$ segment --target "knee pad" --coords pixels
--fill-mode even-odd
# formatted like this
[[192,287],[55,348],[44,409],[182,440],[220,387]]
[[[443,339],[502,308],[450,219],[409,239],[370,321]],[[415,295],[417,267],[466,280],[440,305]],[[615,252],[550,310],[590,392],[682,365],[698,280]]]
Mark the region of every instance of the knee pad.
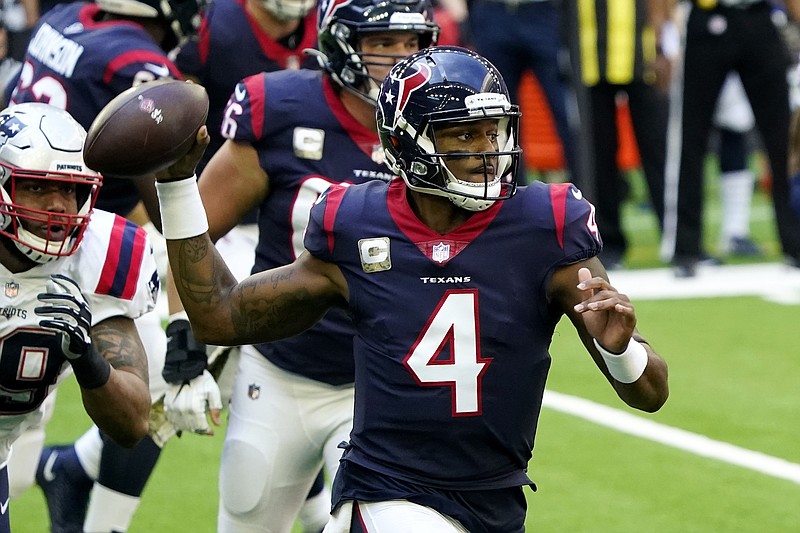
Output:
[[222,455],[220,473],[220,502],[228,512],[234,515],[244,514],[253,511],[257,506],[263,495],[273,469],[259,449],[244,441],[231,439],[225,443]]

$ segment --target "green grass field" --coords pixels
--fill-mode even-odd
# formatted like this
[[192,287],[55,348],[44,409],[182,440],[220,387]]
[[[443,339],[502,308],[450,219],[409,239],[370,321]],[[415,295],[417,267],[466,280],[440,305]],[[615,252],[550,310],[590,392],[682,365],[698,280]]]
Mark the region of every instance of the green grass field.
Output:
[[[793,340],[799,317],[797,305],[783,305],[752,297],[648,301],[635,300],[641,330],[670,364],[671,397],[662,410],[654,415],[640,414],[623,406],[582,349],[567,321],[560,324],[551,352],[554,358],[548,389],[616,408],[652,421],[784,460],[800,469],[800,427],[798,423],[800,358]],[[676,533],[699,532],[771,533],[800,531],[800,484],[652,441],[648,436],[634,436],[549,408],[543,409],[530,474],[540,488],[536,494],[529,492],[528,532],[643,532]],[[221,430],[215,438],[188,436],[169,442],[131,527],[130,532],[214,532],[217,503],[217,469],[222,441]],[[640,184],[635,183],[633,197],[626,207],[626,224],[634,246],[628,262],[633,269],[659,266],[653,216],[640,208]],[[48,442],[66,442],[78,437],[89,424],[78,399],[74,381],[67,382],[60,393],[55,416],[48,429]],[[40,492],[36,487],[11,504],[12,528],[21,533],[43,533],[47,531],[46,509]],[[759,191],[753,211],[753,235],[768,252],[767,260],[780,260],[770,210],[764,194]],[[716,237],[718,213],[714,185],[710,184],[707,239],[712,252]]]

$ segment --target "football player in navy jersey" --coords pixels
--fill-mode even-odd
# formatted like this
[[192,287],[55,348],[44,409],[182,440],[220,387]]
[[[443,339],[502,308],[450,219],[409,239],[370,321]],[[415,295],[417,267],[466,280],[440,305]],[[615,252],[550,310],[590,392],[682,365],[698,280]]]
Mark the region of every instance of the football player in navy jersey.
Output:
[[92,210],[103,178],[86,167],[81,154],[86,132],[67,112],[43,103],[24,103],[0,111],[0,281],[5,289],[0,294],[1,319],[0,324],[0,377],[2,392],[0,404],[0,532],[9,533],[7,460],[13,444],[16,453],[19,435],[42,420],[46,398],[70,372],[76,376],[85,410],[105,434],[127,448],[139,442],[148,432],[149,395],[147,358],[133,319],[153,309],[159,284],[155,264],[146,232],[123,218],[107,212]]
[[[208,128],[213,133],[210,144],[198,166],[198,175],[226,139],[220,133],[227,102],[237,83],[249,75],[286,69],[317,68],[317,60],[313,55],[305,54],[304,50],[316,46],[317,37],[315,0],[215,0],[205,12],[198,35],[181,46],[175,61],[184,76],[201,84],[206,88],[209,98]],[[253,210],[216,243],[228,263],[237,267],[234,272],[239,279],[250,274],[258,241],[257,210]],[[167,330],[169,340],[164,371],[168,379],[180,379],[181,375],[173,376],[172,361],[184,361],[188,350],[206,351],[207,347],[193,339],[185,312],[171,315]],[[304,532],[317,532],[327,519],[330,496],[321,470],[299,515]],[[232,350],[219,360],[231,365],[221,381],[230,383],[225,379],[236,365],[237,352]],[[222,387],[223,402],[229,391]]]
[[[254,272],[290,263],[303,252],[302,238],[313,202],[333,183],[361,183],[372,179],[386,182],[394,175],[384,164],[375,122],[375,105],[379,84],[394,64],[412,52],[436,42],[438,31],[427,0],[341,0],[320,3],[317,57],[322,70],[284,70],[247,77],[235,86],[226,109],[221,131],[226,139],[202,172],[199,182],[209,212],[212,239],[220,238],[254,208],[258,208],[259,237]],[[315,327],[286,341],[242,347],[232,394],[220,475],[219,531],[263,530],[266,523],[270,532],[289,531],[302,502],[323,461],[332,477],[342,452],[337,445],[348,437],[353,414],[353,327],[344,309],[334,309]],[[172,403],[165,401],[166,412],[181,428],[196,417],[200,431],[209,426],[204,412],[195,413],[194,406],[203,406],[203,376],[187,372],[176,382],[181,391]],[[195,352],[202,360],[193,368],[200,373],[206,364],[203,352]],[[331,504],[327,500],[323,517],[326,522]],[[193,378],[191,384],[180,388],[183,381]]]
[[[392,69],[378,94],[377,125],[388,164],[402,178],[329,188],[313,205],[301,252],[292,264],[255,274],[238,284],[212,246],[200,193],[190,173],[209,137],[202,127],[194,151],[160,175],[157,184],[171,267],[194,332],[201,340],[220,345],[273,341],[305,332],[331,310],[347,310],[355,326],[355,406],[353,428],[333,484],[334,510],[327,532],[397,531],[483,533],[523,533],[527,505],[521,487],[533,483],[526,475],[550,362],[549,346],[557,324],[566,314],[599,370],[626,404],[647,412],[657,411],[668,398],[667,365],[637,331],[635,310],[628,297],[614,289],[598,256],[602,247],[593,207],[573,185],[538,183],[516,189],[515,171],[519,158],[518,113],[496,68],[472,51],[452,47],[432,47],[413,54]],[[309,367],[326,356],[321,349],[314,354],[294,354]],[[252,392],[263,383],[253,374],[241,384]]]
[[[34,29],[19,76],[11,94],[11,103],[44,102],[67,110],[86,130],[105,105],[120,93],[138,84],[164,77],[180,78],[181,74],[166,54],[194,30],[199,0],[98,0],[94,3],[79,2],[59,5],[44,14]],[[36,480],[46,493],[53,532],[80,531],[98,532],[125,531],[139,503],[139,498],[160,454],[162,445],[175,432],[169,423],[153,424],[153,432],[131,451],[104,441],[104,437],[93,427],[73,445],[47,448],[38,456],[45,435],[42,427],[28,446],[18,447],[12,458],[12,471],[21,475],[38,466]],[[106,177],[97,202],[98,207],[143,224],[149,219],[160,228],[154,178],[151,174],[135,180]],[[137,318],[136,323],[146,344],[150,369],[151,398],[154,402],[164,395],[166,384],[161,376],[167,341],[158,314],[152,312]],[[149,216],[141,216],[143,203]]]
[[204,13],[203,20],[196,38],[187,40],[181,47],[174,62],[185,77],[195,80],[206,88],[209,98],[209,113],[207,124],[212,135],[211,143],[198,167],[198,175],[226,139],[219,132],[224,120],[226,104],[237,83],[248,76],[263,72],[271,72],[285,69],[316,68],[317,62],[314,57],[303,52],[306,48],[315,48],[317,40],[315,0],[215,0]]

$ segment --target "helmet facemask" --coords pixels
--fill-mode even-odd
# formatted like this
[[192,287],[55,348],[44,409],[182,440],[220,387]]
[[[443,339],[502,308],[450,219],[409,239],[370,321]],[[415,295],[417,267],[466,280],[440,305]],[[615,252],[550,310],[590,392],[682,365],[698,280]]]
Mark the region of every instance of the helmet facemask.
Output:
[[384,32],[409,32],[418,34],[420,49],[435,45],[438,39],[439,27],[433,22],[431,6],[424,0],[356,0],[337,5],[321,2],[318,18],[319,51],[308,51],[316,56],[321,68],[330,74],[332,80],[374,106],[383,80],[369,74],[369,66],[390,67],[405,57],[386,54],[368,54],[361,50],[362,39],[369,34]]
[[[1,172],[10,174],[0,192],[0,234],[12,240],[19,251],[33,262],[46,263],[58,258],[71,255],[78,249],[87,226],[97,196],[96,192],[100,185],[101,179],[99,175],[85,175],[57,172],[39,172],[13,168],[0,161]],[[73,214],[48,211],[22,205],[18,200],[18,183],[22,180],[41,180],[43,186],[56,183],[75,187],[77,212]],[[44,228],[44,232],[34,232],[35,227]]]
[[[447,197],[457,206],[470,211],[482,211],[488,209],[495,201],[509,199],[516,192],[516,181],[513,177],[517,171],[520,152],[518,144],[518,127],[520,113],[510,104],[505,96],[494,93],[479,94],[466,97],[467,106],[478,102],[468,119],[454,120],[455,115],[464,115],[460,111],[455,113],[451,111],[433,112],[420,123],[421,131],[417,131],[405,120],[398,121],[397,128],[410,135],[419,149],[413,162],[406,169],[397,169],[406,179],[409,188],[418,192]],[[437,150],[435,131],[438,126],[450,126],[455,124],[497,118],[497,150],[481,152],[442,152]],[[447,160],[481,158],[481,165],[484,170],[484,182],[465,181],[458,178],[447,165]]]

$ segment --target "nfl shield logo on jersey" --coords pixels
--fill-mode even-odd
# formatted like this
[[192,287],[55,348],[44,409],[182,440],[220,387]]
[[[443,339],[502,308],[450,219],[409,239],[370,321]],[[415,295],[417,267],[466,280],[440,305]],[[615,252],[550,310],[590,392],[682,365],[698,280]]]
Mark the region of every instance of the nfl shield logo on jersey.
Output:
[[437,262],[442,263],[446,261],[450,258],[450,245],[441,242],[432,247],[432,259]]
[[255,384],[250,384],[248,387],[248,397],[252,400],[257,400],[260,396],[260,390],[261,392],[260,386],[259,386]]
[[19,292],[19,284],[13,281],[5,282],[5,288],[4,292],[6,297],[10,298],[14,298],[18,296]]

